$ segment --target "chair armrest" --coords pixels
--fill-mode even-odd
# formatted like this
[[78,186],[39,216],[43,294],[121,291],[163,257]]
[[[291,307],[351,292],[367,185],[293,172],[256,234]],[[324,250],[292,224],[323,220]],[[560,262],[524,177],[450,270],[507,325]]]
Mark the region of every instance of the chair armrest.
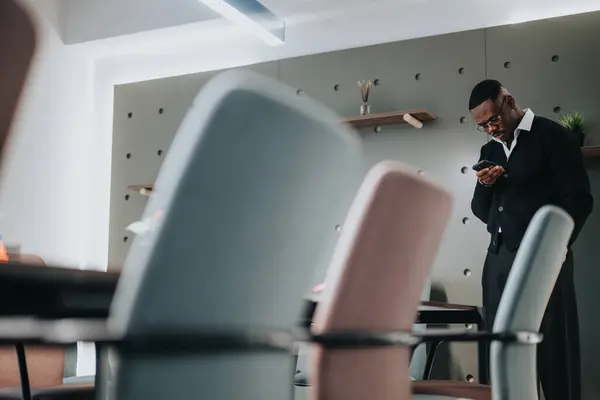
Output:
[[414,337],[425,343],[432,343],[444,341],[449,342],[492,342],[494,341],[519,343],[522,344],[537,344],[541,343],[543,339],[543,334],[536,332],[521,331],[507,332],[489,332],[485,331],[477,332],[462,331],[439,329],[441,330],[430,330],[422,334],[413,334]]

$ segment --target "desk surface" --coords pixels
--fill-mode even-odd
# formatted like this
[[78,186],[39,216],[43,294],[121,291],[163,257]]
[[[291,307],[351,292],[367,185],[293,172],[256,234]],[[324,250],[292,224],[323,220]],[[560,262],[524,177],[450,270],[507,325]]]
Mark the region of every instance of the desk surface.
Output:
[[0,264],[0,316],[21,316],[25,315],[40,318],[106,318],[119,277],[118,273],[109,273],[48,266],[17,264]]
[[[476,311],[478,307],[470,305],[464,305],[441,302],[431,301],[422,301],[419,307],[419,311]],[[304,297],[308,302],[319,303],[320,299],[320,295],[317,293],[313,293],[311,292]]]
[[[0,264],[0,316],[33,316],[39,318],[106,318],[117,284],[120,274],[113,272],[92,271],[49,266],[17,264]],[[419,312],[438,311],[458,312],[465,311],[476,311],[478,307],[467,305],[462,305],[439,302],[423,301],[419,308]],[[319,294],[311,293],[305,298],[310,302],[319,303]]]

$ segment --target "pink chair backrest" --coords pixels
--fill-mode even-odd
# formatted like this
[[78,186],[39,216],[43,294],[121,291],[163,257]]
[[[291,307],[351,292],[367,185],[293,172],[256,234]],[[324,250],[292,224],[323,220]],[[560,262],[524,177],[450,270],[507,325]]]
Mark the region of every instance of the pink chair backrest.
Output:
[[[313,333],[320,334],[344,330],[363,331],[411,330],[418,308],[421,293],[437,253],[443,234],[451,213],[452,199],[450,193],[397,162],[382,162],[374,167],[367,175],[350,210],[337,245],[325,282],[325,288],[315,315]],[[409,375],[408,371],[410,348],[406,347],[358,349],[325,349],[314,345],[311,356],[312,362],[313,399],[322,400],[404,400],[410,397]]]

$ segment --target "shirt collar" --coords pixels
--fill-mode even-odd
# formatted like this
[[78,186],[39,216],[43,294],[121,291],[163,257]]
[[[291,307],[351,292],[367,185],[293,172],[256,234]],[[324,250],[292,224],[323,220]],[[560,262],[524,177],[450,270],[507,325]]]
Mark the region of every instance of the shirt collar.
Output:
[[[525,109],[525,114],[521,120],[519,124],[515,130],[515,138],[519,135],[521,131],[530,131],[532,126],[535,115],[531,109]],[[496,138],[492,137],[492,139],[500,143],[504,143],[501,140]]]

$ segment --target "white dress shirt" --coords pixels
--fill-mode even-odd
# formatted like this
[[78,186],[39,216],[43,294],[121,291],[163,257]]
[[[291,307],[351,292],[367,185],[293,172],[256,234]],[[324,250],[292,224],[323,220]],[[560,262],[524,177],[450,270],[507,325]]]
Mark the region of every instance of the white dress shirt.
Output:
[[492,137],[492,139],[501,144],[503,147],[507,160],[507,162],[510,156],[517,144],[518,138],[520,135],[521,131],[530,131],[533,121],[535,114],[529,109],[525,109],[525,114],[516,129],[515,129],[513,141],[511,146],[509,149],[506,143],[499,139]]

